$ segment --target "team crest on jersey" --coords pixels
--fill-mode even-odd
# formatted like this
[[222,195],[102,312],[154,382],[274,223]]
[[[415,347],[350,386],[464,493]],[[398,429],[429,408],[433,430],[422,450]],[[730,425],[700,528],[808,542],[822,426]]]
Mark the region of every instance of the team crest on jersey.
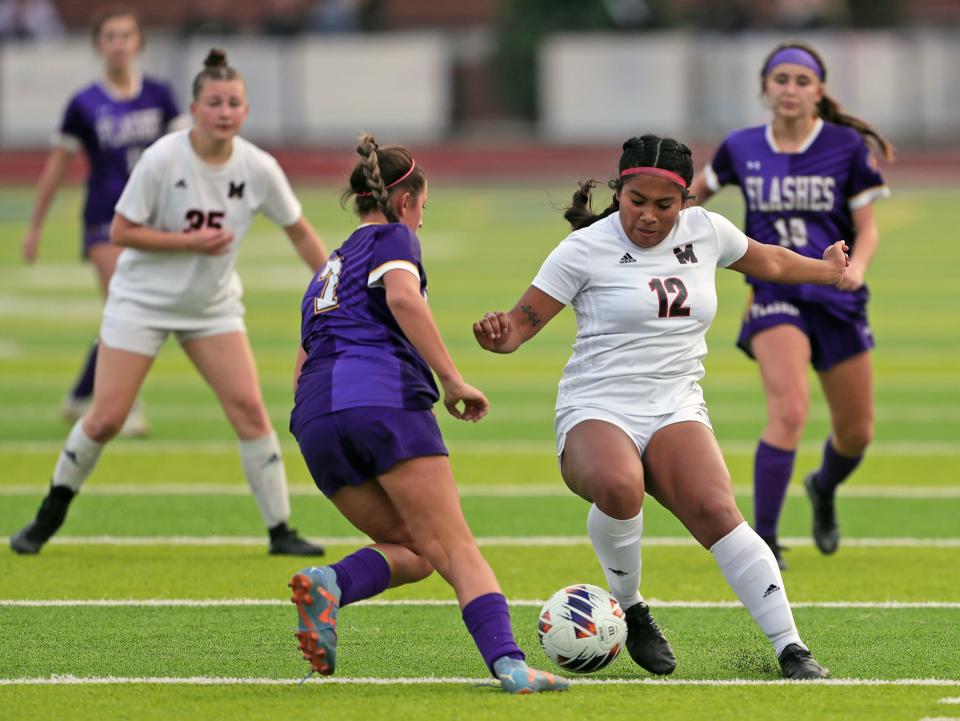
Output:
[[229,183],[228,198],[235,198],[242,199],[245,186],[245,182],[235,183],[231,181]]
[[692,244],[687,243],[685,247],[675,247],[673,251],[680,264],[685,264],[690,263],[695,264],[699,262],[694,253]]

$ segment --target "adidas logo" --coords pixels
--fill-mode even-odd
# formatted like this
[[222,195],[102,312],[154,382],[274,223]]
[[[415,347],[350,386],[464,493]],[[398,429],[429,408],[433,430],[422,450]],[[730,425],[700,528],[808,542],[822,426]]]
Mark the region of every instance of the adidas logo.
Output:
[[179,188],[187,188],[187,184],[185,180],[186,179],[180,178],[182,179],[178,180],[174,187]]
[[614,574],[619,577],[626,576],[628,575],[628,573],[624,571],[617,569],[611,568],[606,569],[608,570]]
[[63,452],[66,457],[75,465],[79,466],[78,456],[76,452],[65,448]]
[[619,264],[623,264],[636,263],[636,259],[628,252],[623,255],[619,261]]
[[770,595],[780,590],[780,587],[775,584],[770,584],[765,591],[762,598],[766,598]]
[[261,468],[266,468],[272,464],[277,463],[281,461],[280,455],[277,453],[272,453],[270,457],[266,461]]

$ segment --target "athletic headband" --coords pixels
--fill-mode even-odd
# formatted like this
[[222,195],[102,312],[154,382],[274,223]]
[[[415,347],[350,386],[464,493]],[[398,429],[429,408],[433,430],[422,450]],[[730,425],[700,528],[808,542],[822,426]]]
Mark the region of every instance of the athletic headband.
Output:
[[786,63],[800,65],[812,70],[817,76],[821,82],[825,80],[825,70],[811,53],[803,48],[795,47],[787,47],[775,53],[771,58],[764,68],[763,75],[766,76],[778,65]]
[[620,174],[620,178],[633,175],[645,175],[663,178],[668,180],[686,189],[687,185],[686,181],[677,173],[665,169],[649,166],[640,166],[624,169]]
[[[415,160],[412,158],[412,164],[408,171],[396,180],[385,186],[385,191],[395,186],[403,181],[411,175],[416,166]],[[370,191],[356,193],[356,197],[368,197],[374,194]]]

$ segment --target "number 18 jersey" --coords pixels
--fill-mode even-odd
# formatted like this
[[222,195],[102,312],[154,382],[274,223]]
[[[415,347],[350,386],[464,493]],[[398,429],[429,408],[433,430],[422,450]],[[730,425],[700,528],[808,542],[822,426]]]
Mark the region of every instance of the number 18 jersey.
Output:
[[[820,259],[827,247],[838,240],[845,240],[854,254],[855,231],[852,212],[890,193],[863,138],[856,130],[818,119],[810,136],[797,153],[786,153],[779,150],[770,125],[735,130],[727,137],[703,172],[708,187],[715,192],[728,183],[740,186],[746,206],[745,233],[760,242],[785,246],[805,256]],[[748,278],[748,282],[767,297],[820,303],[841,316],[862,309],[868,296],[866,285],[856,292],[840,291],[833,287],[807,284],[783,285]]]

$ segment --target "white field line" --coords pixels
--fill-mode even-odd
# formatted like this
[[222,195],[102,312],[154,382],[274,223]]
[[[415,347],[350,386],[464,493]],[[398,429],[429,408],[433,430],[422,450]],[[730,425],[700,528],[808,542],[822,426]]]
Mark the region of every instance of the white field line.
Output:
[[[121,440],[111,444],[109,452],[116,454],[171,454],[178,453],[201,454],[228,454],[237,452],[236,441],[204,441],[170,440],[165,441]],[[446,443],[451,453],[498,456],[525,455],[556,455],[553,443],[538,441],[456,441]],[[871,445],[869,452],[870,456],[960,456],[960,442],[950,441],[880,441]],[[0,452],[13,452],[25,454],[57,454],[62,447],[62,441],[9,441],[0,441]],[[732,454],[752,454],[756,447],[756,441],[725,441],[721,440],[721,446],[724,452]],[[813,442],[801,445],[798,452],[817,454],[822,450],[822,443]],[[291,442],[285,442],[281,444],[285,453],[299,453],[297,446]]]
[[[290,601],[278,599],[235,598],[231,599],[0,599],[0,607],[51,608],[74,607],[118,608],[135,607],[217,608],[228,607],[290,607]],[[960,602],[936,601],[905,602],[891,601],[817,601],[813,602],[791,602],[791,608],[905,610],[942,609],[953,610],[960,609]],[[390,607],[457,607],[456,599],[377,599],[359,601],[353,606]],[[672,601],[649,598],[644,600],[652,607],[661,608],[699,609],[732,609],[741,607],[740,601]],[[541,608],[546,601],[542,599],[510,599],[510,606]]]
[[[258,546],[266,544],[265,537],[233,536],[55,536],[50,542],[55,545],[152,546]],[[481,536],[476,539],[479,546],[520,546],[533,547],[586,546],[590,544],[588,536]],[[960,538],[845,538],[842,543],[846,547],[893,548],[960,548]],[[691,537],[648,537],[643,539],[643,546],[661,546],[682,547],[699,545]],[[366,545],[371,539],[361,536],[323,537],[311,537],[312,541],[327,545]],[[813,543],[810,537],[785,537],[780,540],[786,546],[809,546]],[[0,542],[8,543],[10,538],[0,536]]]
[[[84,486],[83,495],[124,496],[248,496],[250,492],[247,486],[237,483],[220,483],[98,484],[94,482]],[[960,498],[960,486],[874,486],[853,484],[842,489],[842,495],[846,498],[937,499],[947,499]],[[544,484],[463,485],[458,488],[461,497],[504,498],[572,497],[570,492],[559,480],[555,483]],[[35,496],[46,492],[48,484],[0,485],[0,496]],[[288,487],[290,496],[320,496],[316,486],[309,484],[293,484]],[[798,497],[805,496],[805,490],[795,483],[788,491],[788,495]],[[740,485],[733,487],[737,495],[747,496],[752,494],[752,487]]]
[[[602,679],[578,678],[571,680],[571,685],[578,686],[701,686],[705,687],[813,685],[822,686],[849,686],[881,687],[890,686],[943,687],[960,687],[960,679],[917,678],[881,679],[828,679],[805,681],[746,679],[676,679],[624,678]],[[93,685],[170,685],[231,686],[245,685],[262,686],[284,686],[301,684],[301,679],[216,677],[199,676],[189,677],[80,677],[69,675],[56,675],[47,677],[0,679],[0,686]],[[322,678],[313,676],[304,683],[313,684],[360,685],[467,685],[498,686],[491,678],[472,677],[405,677],[393,678],[371,677],[330,677]]]
[[960,697],[949,697],[947,698],[939,699],[939,703],[946,704],[960,704]]

